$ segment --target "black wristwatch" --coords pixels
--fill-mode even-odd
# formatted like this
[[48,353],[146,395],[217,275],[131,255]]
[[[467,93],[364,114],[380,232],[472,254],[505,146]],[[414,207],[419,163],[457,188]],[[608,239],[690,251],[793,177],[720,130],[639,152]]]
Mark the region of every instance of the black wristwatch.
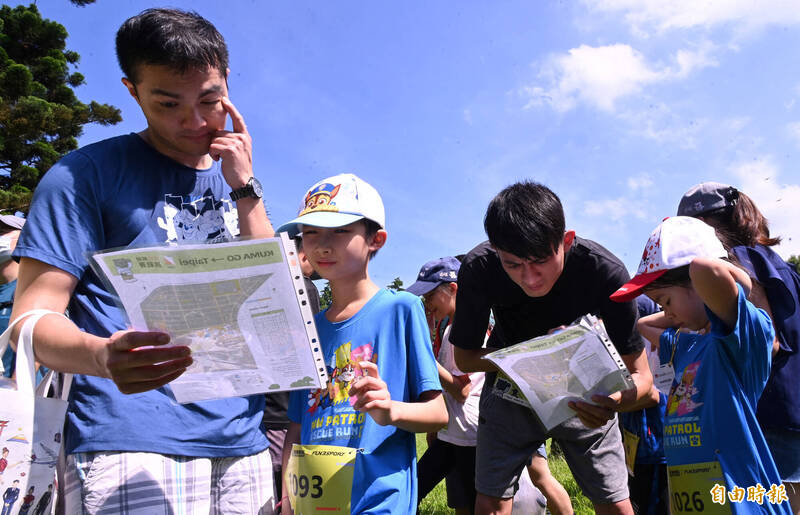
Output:
[[261,184],[255,177],[251,177],[246,185],[231,192],[230,197],[233,202],[245,197],[262,198],[263,193]]

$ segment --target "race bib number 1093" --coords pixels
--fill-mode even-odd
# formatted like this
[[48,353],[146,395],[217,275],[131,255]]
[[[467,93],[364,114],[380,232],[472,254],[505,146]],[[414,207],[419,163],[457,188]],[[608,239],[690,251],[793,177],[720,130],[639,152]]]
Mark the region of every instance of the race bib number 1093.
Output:
[[316,514],[322,511],[331,511],[339,513],[350,513],[350,501],[355,461],[358,450],[346,447],[319,445],[302,445],[294,444],[287,468],[288,493],[292,507],[296,515],[307,515]]

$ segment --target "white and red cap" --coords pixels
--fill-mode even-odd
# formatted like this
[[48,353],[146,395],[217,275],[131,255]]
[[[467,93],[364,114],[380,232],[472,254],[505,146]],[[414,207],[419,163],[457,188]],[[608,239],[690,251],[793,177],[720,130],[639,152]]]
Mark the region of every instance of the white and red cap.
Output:
[[309,225],[319,227],[340,227],[365,218],[377,223],[381,228],[385,228],[385,213],[382,199],[374,187],[353,174],[345,173],[324,179],[313,185],[306,193],[303,204],[297,217],[279,227],[276,232],[286,231],[293,237],[299,233],[299,225]]
[[718,258],[727,257],[727,252],[717,237],[714,229],[699,219],[684,216],[668,217],[653,230],[645,247],[642,258],[635,276],[610,296],[611,300],[619,302],[630,301],[642,293],[642,289],[669,271],[690,264],[696,257],[711,257]]

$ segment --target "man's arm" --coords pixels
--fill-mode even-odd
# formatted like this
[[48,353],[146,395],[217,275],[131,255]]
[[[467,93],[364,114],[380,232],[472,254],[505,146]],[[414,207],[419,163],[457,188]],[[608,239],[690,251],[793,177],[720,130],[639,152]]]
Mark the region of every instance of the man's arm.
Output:
[[[246,185],[250,178],[254,176],[252,166],[252,142],[243,117],[229,99],[225,97],[221,100],[232,121],[232,131],[218,131],[210,147],[210,155],[215,159],[222,159],[222,173],[229,186],[234,190],[238,189]],[[236,203],[239,222],[240,235],[258,238],[269,238],[274,236],[274,230],[267,216],[263,201],[259,198],[246,197],[239,199]]]
[[391,425],[410,432],[417,433],[437,431],[445,426],[448,422],[449,418],[441,391],[437,390],[426,391],[421,393],[417,402],[405,402],[392,400],[386,384],[380,377],[377,365],[368,361],[361,361],[360,365],[365,374],[352,384],[349,391],[350,395],[356,398],[354,409],[368,413],[379,425]]
[[642,348],[638,353],[620,355],[631,375],[634,385],[632,389],[615,392],[608,396],[594,395],[591,400],[598,405],[577,401],[570,402],[569,405],[587,427],[600,427],[613,418],[616,411],[632,411],[657,405],[659,401],[657,389],[653,388],[653,379],[645,352]]
[[498,349],[493,348],[464,349],[454,345],[454,359],[459,369],[465,372],[495,372],[500,370],[490,361],[481,358],[486,355]]
[[[34,333],[34,350],[37,361],[48,367],[59,371],[99,376],[112,379],[123,393],[136,393],[156,388],[171,381],[181,375],[192,362],[189,348],[185,346],[161,347],[170,341],[168,334],[156,332],[119,331],[107,339],[81,331],[74,323],[62,317],[46,316],[37,323]],[[64,312],[77,283],[77,278],[62,270],[32,258],[21,258],[18,281],[11,320],[32,309],[46,309],[60,313]],[[17,325],[12,334],[12,346],[16,349],[16,342],[21,326]]]

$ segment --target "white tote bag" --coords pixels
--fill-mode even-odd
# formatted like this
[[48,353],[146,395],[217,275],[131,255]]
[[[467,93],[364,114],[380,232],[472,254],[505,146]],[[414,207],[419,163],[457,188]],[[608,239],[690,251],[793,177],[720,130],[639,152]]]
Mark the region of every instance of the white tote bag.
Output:
[[[55,498],[56,469],[62,444],[62,434],[67,406],[66,400],[59,398],[48,398],[34,389],[35,377],[34,355],[32,340],[34,326],[41,317],[50,314],[65,316],[48,310],[32,310],[17,318],[0,337],[0,356],[6,348],[11,330],[22,319],[22,327],[18,340],[16,364],[16,389],[12,381],[6,380],[0,387],[0,495],[0,515],[38,515],[51,513],[51,506]],[[42,383],[40,390],[45,392],[52,376],[52,370]]]

